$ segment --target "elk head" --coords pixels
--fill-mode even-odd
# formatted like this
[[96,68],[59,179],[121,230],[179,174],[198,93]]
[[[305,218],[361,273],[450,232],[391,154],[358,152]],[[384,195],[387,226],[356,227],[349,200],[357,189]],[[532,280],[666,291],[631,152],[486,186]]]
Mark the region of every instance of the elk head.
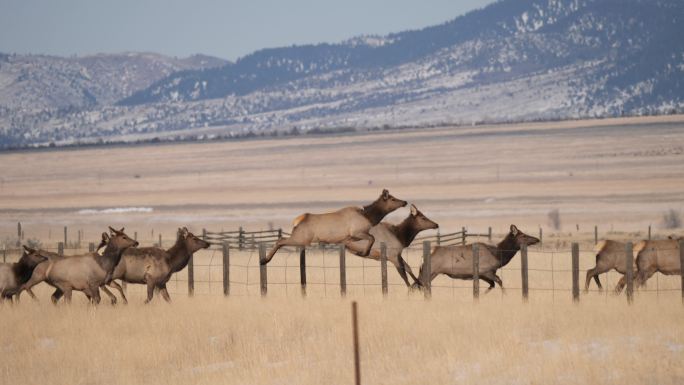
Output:
[[414,222],[414,228],[419,232],[423,230],[436,229],[440,226],[435,222],[426,217],[423,213],[418,210],[415,205],[411,204],[410,209],[410,214]]
[[518,247],[522,247],[524,245],[530,246],[539,243],[539,239],[535,237],[526,234],[519,230],[513,223],[510,227],[509,237],[512,237],[514,241]]
[[24,251],[19,261],[19,262],[24,264],[32,268],[33,268],[40,263],[48,259],[37,250],[23,244]]
[[211,244],[200,238],[196,236],[192,233],[185,227],[178,229],[178,237],[183,240],[185,244],[186,250],[192,254],[200,249],[205,249],[210,248]]
[[105,243],[109,246],[115,247],[118,250],[124,250],[130,247],[136,247],[140,244],[138,242],[132,239],[124,233],[124,227],[120,230],[113,229],[110,225],[109,229],[111,234],[107,237],[104,233],[101,244]]
[[384,213],[389,213],[399,208],[407,206],[407,202],[399,199],[391,195],[387,189],[384,189],[379,197],[376,202]]

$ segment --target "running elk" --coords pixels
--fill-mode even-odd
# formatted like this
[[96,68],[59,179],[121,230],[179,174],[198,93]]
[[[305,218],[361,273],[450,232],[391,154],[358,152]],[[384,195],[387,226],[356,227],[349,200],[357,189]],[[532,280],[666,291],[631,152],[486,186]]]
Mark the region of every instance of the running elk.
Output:
[[196,251],[210,247],[209,243],[199,238],[184,228],[178,230],[177,239],[174,245],[167,250],[155,247],[135,248],[130,248],[125,251],[121,260],[114,270],[112,277],[112,281],[109,285],[116,288],[121,293],[123,300],[128,303],[120,286],[113,280],[118,279],[128,283],[147,285],[147,298],[145,303],[149,303],[153,297],[154,289],[158,288],[163,298],[169,303],[170,297],[167,290],[166,285],[172,274],[181,270],[187,266],[189,260]]
[[379,223],[388,214],[401,207],[406,206],[407,202],[393,197],[385,188],[375,202],[363,207],[347,207],[331,213],[319,214],[306,213],[294,219],[291,237],[279,239],[264,260],[259,261],[262,265],[267,264],[282,246],[294,246],[305,247],[314,242],[322,242],[330,244],[336,244],[364,240],[368,243],[359,256],[368,256],[374,243],[375,239],[369,232],[371,228]]
[[[599,279],[599,275],[614,269],[621,274],[626,274],[626,243],[610,240],[603,240],[597,244],[596,249],[597,250],[595,267],[587,271],[585,285],[585,291],[588,291],[591,279],[594,279],[599,289],[602,290],[602,285]],[[615,288],[615,292],[620,292],[623,286],[624,280],[621,279]],[[633,271],[637,271],[636,264],[634,264]]]
[[[438,224],[429,219],[413,205],[410,206],[411,211],[408,217],[398,225],[394,225],[383,222],[371,228],[369,232],[375,239],[373,246],[370,253],[366,258],[380,260],[381,256],[381,251],[380,247],[381,243],[386,243],[387,260],[394,264],[401,277],[408,287],[411,285],[408,280],[406,272],[416,281],[417,280],[410,267],[401,256],[402,251],[411,244],[418,233],[424,230],[438,228]],[[360,256],[364,249],[363,241],[347,242],[346,247],[353,253]]]
[[124,233],[124,229],[116,230],[110,227],[111,233],[106,246],[102,255],[96,254],[88,254],[64,258],[51,262],[46,273],[46,282],[58,289],[52,297],[55,304],[63,294],[66,302],[71,302],[72,289],[84,292],[89,299],[96,304],[100,302],[99,287],[110,282],[115,268],[119,262],[124,251],[130,247],[138,247],[138,242],[133,240]]
[[18,262],[14,263],[0,263],[0,302],[7,300],[12,300],[12,296],[16,294],[24,283],[30,278],[35,267],[46,259],[46,258],[37,253],[34,249],[24,246],[24,250],[22,255]]
[[[440,274],[444,274],[452,278],[469,280],[473,278],[473,245],[479,245],[479,278],[490,285],[487,291],[493,289],[496,281],[503,290],[502,282],[496,271],[510,262],[522,245],[534,245],[540,241],[536,238],[523,233],[514,225],[510,225],[510,231],[504,239],[496,246],[478,242],[474,244],[466,245],[438,246],[432,251],[430,268],[431,276],[427,279],[431,281]],[[422,274],[425,268],[424,262],[420,269],[419,280],[413,285],[419,287],[424,286]]]
[[636,257],[637,273],[635,279],[635,287],[641,287],[654,273],[659,272],[665,275],[677,275],[681,274],[680,250],[680,241],[677,239],[668,239],[664,240],[649,240],[640,242],[635,248],[638,252]]

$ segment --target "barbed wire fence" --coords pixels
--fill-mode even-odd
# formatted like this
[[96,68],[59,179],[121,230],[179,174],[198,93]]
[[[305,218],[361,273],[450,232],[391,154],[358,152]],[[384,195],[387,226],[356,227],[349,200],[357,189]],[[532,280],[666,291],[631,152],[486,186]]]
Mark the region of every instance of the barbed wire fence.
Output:
[[[315,245],[304,249],[283,247],[268,265],[263,266],[258,263],[276,240],[289,234],[281,230],[246,231],[242,228],[234,231],[202,231],[201,237],[213,245],[208,249],[197,252],[191,259],[186,269],[175,274],[167,286],[172,294],[244,296],[303,296],[336,297],[348,295],[402,295],[410,292],[387,258],[386,246],[379,260],[357,257],[338,245]],[[582,295],[603,295],[607,302],[613,291],[609,289],[623,276],[615,271],[600,275],[604,280],[605,290],[600,290],[594,285],[585,291],[580,285],[581,272],[593,267],[595,252],[593,248],[580,249],[579,244],[573,243],[570,248],[545,247],[542,241],[539,245],[521,249],[509,264],[497,270],[506,290],[495,288],[501,296],[519,293],[525,302],[533,294],[550,296],[552,300],[571,297],[577,302]],[[458,232],[419,237],[400,253],[409,265],[416,267],[416,276],[421,265],[429,266],[431,250],[436,246],[466,245],[470,239],[492,241],[491,226],[486,233],[470,233],[464,228]],[[423,292],[425,296],[472,296],[477,300],[488,291],[478,279],[456,280],[442,275],[429,282],[429,269],[425,268],[420,278],[424,285]],[[639,289],[639,295],[663,295],[680,292],[684,302],[684,272],[676,277],[657,274],[649,280],[648,285]],[[76,240],[69,242],[65,227],[65,239],[54,245],[41,246],[43,250],[71,255],[94,251],[95,243],[89,243],[86,249],[82,230],[78,231]],[[629,269],[635,257],[630,247],[626,252],[627,269],[625,290],[628,301],[633,300],[635,271]],[[3,262],[17,261],[23,250],[5,246],[2,251]],[[472,277],[477,277],[480,273],[478,260],[480,249],[476,246],[473,255]],[[155,246],[165,246],[160,233]],[[680,263],[684,264],[684,252],[680,244]],[[139,286],[136,290],[144,291],[142,285],[130,285],[129,289]],[[174,240],[166,239],[167,247]],[[598,241],[597,231],[594,240]]]

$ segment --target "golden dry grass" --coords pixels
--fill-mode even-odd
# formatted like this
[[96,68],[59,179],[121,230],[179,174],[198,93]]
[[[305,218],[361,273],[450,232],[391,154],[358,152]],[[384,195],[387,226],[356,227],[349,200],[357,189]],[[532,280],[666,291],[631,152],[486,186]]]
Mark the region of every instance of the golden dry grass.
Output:
[[[675,384],[684,383],[684,313],[677,277],[653,276],[646,291],[637,292],[634,305],[628,306],[624,297],[590,291],[576,304],[571,303],[570,242],[581,242],[580,281],[594,262],[592,225],[599,224],[600,236],[633,241],[646,237],[646,226],[653,224],[654,236],[663,237],[670,231],[656,227],[663,211],[670,208],[680,209],[684,200],[684,124],[681,117],[662,118],[464,128],[334,137],[0,154],[0,240],[11,238],[21,220],[27,235],[53,248],[67,224],[73,241],[76,228],[85,230],[84,241],[94,241],[107,224],[125,225],[128,233],[138,232],[142,245],[151,245],[161,231],[168,247],[177,226],[188,225],[192,230],[246,227],[251,229],[285,226],[301,211],[321,211],[372,200],[383,186],[415,203],[448,233],[464,226],[481,233],[492,225],[497,241],[512,222],[533,235],[544,228],[544,248],[530,249],[530,302],[521,302],[519,255],[501,273],[507,294],[497,289],[473,303],[471,282],[437,278],[432,301],[425,301],[420,293],[409,294],[390,265],[390,296],[382,299],[378,263],[347,255],[348,299],[339,298],[337,252],[311,251],[307,257],[309,286],[306,301],[300,298],[297,254],[280,252],[269,266],[269,295],[265,300],[259,297],[257,257],[254,251],[232,252],[231,297],[222,298],[220,251],[202,251],[195,257],[196,296],[187,298],[186,270],[176,275],[169,284],[174,303],[157,301],[143,307],[143,287],[128,285],[130,305],[91,307],[78,293],[72,306],[49,304],[49,287],[36,287],[39,304],[24,296],[20,305],[0,305],[0,384],[333,384],[353,382],[351,339],[350,299],[360,301],[362,376],[365,384],[467,383],[488,384]],[[79,209],[153,205],[153,213],[81,215]],[[546,214],[559,207],[564,228],[558,232],[549,231]],[[416,273],[420,263],[420,250],[412,250],[405,256]],[[615,272],[601,277],[606,288],[612,288],[619,277]],[[407,214],[404,210],[390,217],[395,222]]]

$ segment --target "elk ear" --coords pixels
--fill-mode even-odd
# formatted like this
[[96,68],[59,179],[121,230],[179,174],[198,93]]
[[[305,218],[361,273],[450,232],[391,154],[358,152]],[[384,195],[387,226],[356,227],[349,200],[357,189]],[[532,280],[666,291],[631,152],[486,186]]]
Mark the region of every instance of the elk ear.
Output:
[[417,217],[418,212],[417,207],[416,209],[415,205],[411,204],[410,209],[411,215],[415,217],[416,215]]
[[105,232],[103,232],[102,235],[102,241],[105,242],[109,240],[109,235]]
[[512,224],[510,227],[510,233],[515,236],[516,235],[517,235],[519,231],[517,227],[516,226]]
[[386,200],[389,198],[389,191],[387,189],[383,189],[382,194],[382,198]]
[[25,245],[23,245],[23,249],[24,248],[26,252],[30,253],[34,253],[36,250]]
[[114,235],[117,233],[117,230],[116,230],[110,226],[108,226],[109,229],[111,234]]

